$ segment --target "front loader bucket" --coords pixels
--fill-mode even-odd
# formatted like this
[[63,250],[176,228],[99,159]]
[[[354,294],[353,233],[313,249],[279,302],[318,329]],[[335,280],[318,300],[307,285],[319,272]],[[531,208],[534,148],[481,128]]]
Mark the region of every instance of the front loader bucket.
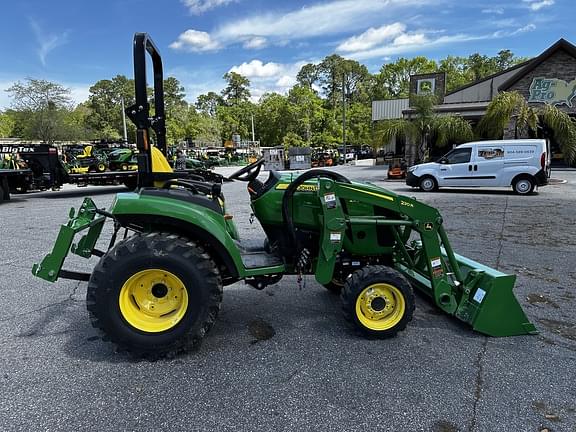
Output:
[[455,315],[462,320],[471,324],[474,330],[490,336],[511,336],[527,334],[537,334],[538,332],[534,325],[529,321],[513,292],[516,276],[505,274],[462,256],[455,254],[456,260],[464,277],[462,297]]
[[[444,275],[439,266],[435,270],[441,274],[436,277],[432,276],[435,272],[430,272],[423,260],[417,260],[412,267],[397,262],[396,267],[411,281],[413,286],[431,296],[436,305],[446,312],[454,315],[461,320],[468,323],[477,331],[487,335],[497,337],[530,334],[538,334],[537,329],[528,319],[513,292],[516,276],[505,274],[462,256],[453,253],[453,260],[450,259],[446,249],[442,248],[441,252],[442,258],[437,260],[442,269],[451,269],[452,271]],[[456,281],[455,274],[459,274],[460,282]],[[422,251],[422,245],[417,245],[416,249]],[[454,271],[456,265],[458,269]],[[452,277],[447,276],[451,273]]]

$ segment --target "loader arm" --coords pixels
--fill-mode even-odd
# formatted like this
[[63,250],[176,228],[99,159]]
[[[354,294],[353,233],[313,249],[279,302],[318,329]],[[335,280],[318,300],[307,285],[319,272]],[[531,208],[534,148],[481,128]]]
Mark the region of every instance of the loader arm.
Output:
[[[502,273],[454,253],[443,226],[443,219],[438,210],[407,196],[398,195],[375,186],[355,183],[346,183],[320,178],[318,190],[324,221],[324,231],[321,238],[321,253],[316,270],[316,277],[319,282],[325,283],[328,270],[321,267],[328,265],[330,273],[334,267],[335,256],[341,249],[346,227],[384,225],[389,227],[395,238],[393,257],[394,266],[410,280],[413,286],[430,296],[436,305],[446,312],[472,325],[475,330],[494,336],[505,336],[537,333],[536,327],[529,321],[513,293],[515,276]],[[396,218],[381,216],[350,216],[342,212],[340,202],[358,201],[389,210]],[[333,195],[338,198],[336,205],[330,204]]]

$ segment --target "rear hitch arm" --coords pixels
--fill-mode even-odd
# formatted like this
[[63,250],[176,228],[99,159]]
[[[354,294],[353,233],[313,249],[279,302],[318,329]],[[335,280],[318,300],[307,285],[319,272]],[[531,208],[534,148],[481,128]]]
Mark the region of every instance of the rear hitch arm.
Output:
[[[67,256],[70,251],[75,254],[85,258],[89,258],[93,255],[101,256],[102,252],[95,249],[95,245],[101,233],[105,220],[111,214],[97,208],[91,198],[85,198],[77,213],[75,211],[73,207],[70,211],[68,223],[61,226],[58,236],[51,252],[45,256],[41,263],[34,263],[32,270],[32,274],[50,282],[55,282],[59,277],[77,280],[88,280],[89,274],[85,273],[75,272],[61,269]],[[73,244],[74,237],[79,231],[89,230],[80,240],[77,244]]]

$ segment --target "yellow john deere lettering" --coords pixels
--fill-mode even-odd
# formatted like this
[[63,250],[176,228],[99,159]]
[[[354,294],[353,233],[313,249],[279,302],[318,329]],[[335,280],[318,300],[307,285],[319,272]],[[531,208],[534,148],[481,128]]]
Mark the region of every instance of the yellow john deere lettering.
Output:
[[[319,189],[317,185],[311,185],[301,184],[297,189],[297,191],[311,192],[315,192]],[[274,188],[277,190],[286,190],[289,184],[285,183],[280,183]]]

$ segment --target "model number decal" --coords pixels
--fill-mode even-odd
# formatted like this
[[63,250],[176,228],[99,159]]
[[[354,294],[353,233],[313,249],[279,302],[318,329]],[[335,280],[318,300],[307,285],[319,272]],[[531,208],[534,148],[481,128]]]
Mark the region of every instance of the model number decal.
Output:
[[405,206],[412,207],[413,209],[414,205],[412,203],[401,200],[400,201],[400,205]]

